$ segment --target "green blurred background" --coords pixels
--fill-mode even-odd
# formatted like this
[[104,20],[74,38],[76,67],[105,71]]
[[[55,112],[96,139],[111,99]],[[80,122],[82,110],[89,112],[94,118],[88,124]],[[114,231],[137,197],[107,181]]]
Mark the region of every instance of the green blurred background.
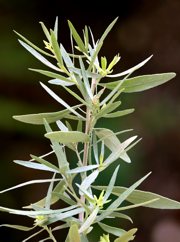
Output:
[[[41,126],[33,126],[20,123],[12,119],[11,115],[50,111],[55,111],[59,109],[58,104],[47,95],[39,85],[39,81],[46,82],[46,78],[38,74],[27,71],[29,67],[41,69],[40,63],[19,45],[14,30],[22,34],[35,43],[43,46],[42,41],[44,37],[38,22],[43,21],[49,28],[54,25],[55,17],[59,16],[60,28],[60,41],[68,48],[70,43],[67,22],[69,18],[80,32],[85,24],[91,26],[96,39],[100,37],[106,27],[115,17],[119,16],[118,22],[106,40],[101,54],[107,56],[109,60],[119,51],[122,57],[118,67],[118,71],[124,70],[140,62],[152,54],[154,55],[150,62],[135,74],[148,74],[173,71],[177,73],[177,77],[168,83],[155,89],[142,93],[122,95],[123,107],[136,109],[135,113],[106,123],[102,120],[101,125],[119,130],[133,128],[133,134],[137,134],[144,139],[129,153],[133,161],[132,165],[122,164],[118,184],[129,185],[147,172],[152,171],[152,175],[140,188],[160,193],[180,201],[180,161],[179,157],[180,143],[180,80],[179,76],[180,68],[180,0],[174,0],[128,0],[105,3],[86,1],[80,3],[76,1],[51,1],[47,2],[40,0],[25,1],[21,0],[12,1],[0,0],[0,27],[1,31],[0,42],[0,132],[1,136],[0,143],[0,190],[31,179],[46,178],[50,175],[21,167],[11,162],[15,159],[29,160],[29,154],[40,155],[50,150],[48,141],[43,138],[44,130]],[[142,208],[128,212],[134,219],[134,227],[140,228],[135,241],[140,242],[180,242],[180,211],[161,211]],[[19,208],[33,202],[45,195],[47,186],[30,186],[0,195],[0,205],[15,208]],[[0,242],[19,242],[29,234],[0,227]],[[5,223],[31,225],[32,221],[21,217],[0,213],[0,224]],[[60,90],[56,91],[72,105],[72,101]],[[129,229],[132,225],[121,222],[118,225]],[[106,182],[107,173],[102,180],[104,185]],[[64,241],[62,234],[59,241]],[[112,168],[108,173],[112,173]]]

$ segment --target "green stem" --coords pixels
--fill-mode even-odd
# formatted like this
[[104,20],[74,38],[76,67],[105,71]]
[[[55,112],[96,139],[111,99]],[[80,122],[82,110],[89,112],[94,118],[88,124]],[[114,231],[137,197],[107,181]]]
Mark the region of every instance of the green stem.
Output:
[[48,233],[50,237],[48,238],[52,239],[53,242],[57,242],[53,234],[52,233],[51,229],[49,228],[47,227],[49,226],[45,226],[45,229]]

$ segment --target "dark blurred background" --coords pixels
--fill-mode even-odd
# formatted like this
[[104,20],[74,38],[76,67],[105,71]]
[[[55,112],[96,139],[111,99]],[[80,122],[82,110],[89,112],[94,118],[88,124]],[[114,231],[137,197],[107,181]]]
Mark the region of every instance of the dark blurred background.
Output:
[[[165,85],[156,88],[142,93],[122,95],[123,107],[136,109],[135,113],[123,118],[100,123],[107,127],[114,127],[114,131],[133,128],[133,134],[137,134],[144,139],[129,153],[133,161],[132,165],[122,164],[118,184],[129,185],[150,171],[154,173],[141,185],[142,189],[156,192],[180,201],[180,164],[179,160],[180,140],[180,65],[180,0],[131,0],[103,2],[85,1],[81,3],[77,1],[28,1],[18,0],[14,1],[0,0],[0,103],[0,160],[1,164],[0,175],[0,190],[31,179],[48,178],[49,174],[23,168],[13,163],[14,159],[29,160],[29,154],[40,155],[50,150],[48,141],[43,138],[44,128],[19,123],[12,119],[12,115],[59,110],[58,104],[47,95],[39,85],[39,81],[46,82],[46,78],[38,74],[30,72],[27,68],[40,68],[41,64],[17,43],[17,37],[12,30],[16,30],[38,45],[43,46],[42,41],[44,37],[38,22],[43,21],[49,28],[53,27],[55,18],[59,16],[60,28],[60,40],[66,47],[70,46],[67,19],[70,19],[79,31],[86,25],[90,25],[97,41],[107,26],[115,17],[119,16],[119,20],[106,40],[101,54],[107,56],[109,61],[119,51],[122,57],[118,67],[118,71],[124,70],[140,62],[152,54],[154,55],[150,62],[135,74],[147,74],[173,71],[177,73],[177,77]],[[139,228],[136,239],[139,242],[180,242],[180,211],[163,211],[144,208],[140,208],[129,212],[134,221],[134,226]],[[37,200],[45,195],[47,186],[38,186],[34,185],[0,195],[0,205],[15,208],[19,208]],[[19,242],[30,233],[16,231],[0,227],[0,242]],[[0,213],[0,224],[5,223],[31,225],[32,221],[18,216]],[[120,221],[119,226],[131,229],[132,225]],[[62,91],[58,90],[59,95],[64,96]],[[73,103],[65,96],[68,102]],[[61,237],[59,241],[64,241]]]

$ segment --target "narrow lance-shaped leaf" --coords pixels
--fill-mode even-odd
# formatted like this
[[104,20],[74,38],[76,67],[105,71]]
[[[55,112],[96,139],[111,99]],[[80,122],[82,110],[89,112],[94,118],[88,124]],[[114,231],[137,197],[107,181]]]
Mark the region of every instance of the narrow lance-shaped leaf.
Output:
[[122,202],[126,200],[126,199],[136,188],[137,187],[151,174],[149,173],[142,178],[136,182],[125,191],[121,194],[120,195],[112,204],[111,202],[111,205],[107,207],[107,209],[98,217],[96,221],[98,222],[102,220],[106,217],[110,215],[111,215],[111,213],[117,209],[122,203]]
[[29,231],[35,228],[35,226],[31,227],[28,227],[20,225],[5,224],[1,224],[0,227],[6,227],[11,228],[22,231]]
[[115,118],[127,115],[132,113],[132,111],[133,113],[135,109],[128,109],[120,111],[119,111],[106,114],[106,115],[103,116],[106,118]]
[[86,49],[84,44],[81,38],[71,22],[68,20],[68,23],[71,33],[72,31],[72,35],[77,44],[79,48],[82,52],[86,52]]
[[54,31],[51,30],[51,42],[53,49],[54,53],[56,57],[60,67],[63,66],[63,62],[61,53],[59,45],[57,41],[57,38],[54,32]]
[[[138,92],[142,91],[147,90],[160,85],[170,80],[176,76],[176,74],[174,73],[162,73],[162,74],[144,75],[126,79],[123,83],[121,87],[125,88],[123,92],[127,93]],[[106,84],[103,84],[103,86],[107,86],[105,87],[112,90],[122,81],[116,81],[114,82],[110,82]]]
[[45,207],[46,209],[50,209],[51,201],[52,194],[54,183],[54,181],[56,174],[55,172],[52,178],[52,181],[50,183],[46,197],[45,202]]
[[41,85],[49,94],[50,95],[58,102],[65,107],[70,111],[76,115],[77,116],[83,119],[84,120],[86,119],[81,115],[78,113],[71,107],[62,99],[58,96],[50,89],[45,85],[44,84],[40,82]]
[[42,164],[35,163],[37,162],[28,161],[18,160],[14,160],[14,164],[15,163],[22,166],[33,169],[46,171],[53,172],[58,172],[57,168],[55,167],[50,166],[52,167],[50,167],[46,162],[46,165],[41,163]]
[[111,29],[112,29],[118,18],[116,18],[107,28],[100,39],[97,46],[95,51],[92,57],[91,56],[91,60],[88,70],[92,70],[91,69],[96,58],[102,46],[104,41]]
[[[128,196],[126,200],[134,204],[141,203],[139,202],[144,202],[148,201],[152,199],[159,199],[151,204],[147,204],[143,206],[147,207],[161,209],[180,209],[180,202],[165,197],[151,192],[138,190],[134,190],[131,195]],[[122,193],[128,189],[125,187],[116,186],[115,188],[114,186],[112,193],[117,196],[118,196]],[[104,187],[101,187],[101,189],[104,189]]]
[[104,196],[104,201],[107,201],[112,192],[113,188],[115,184],[117,175],[119,169],[119,165],[118,168],[117,166],[112,176],[108,186],[107,187],[106,192]]
[[[10,188],[0,191],[0,193],[4,193],[8,191],[12,190],[25,186],[35,184],[43,183],[47,183],[52,181],[52,179],[40,179],[38,180],[33,180],[19,184]],[[54,181],[59,181],[62,179],[54,179]]]
[[14,31],[19,37],[34,49],[35,49],[42,54],[47,55],[45,56],[53,57],[53,55],[49,53],[48,53],[41,49],[37,46],[27,39],[22,35],[19,33],[15,31]]
[[54,33],[57,40],[58,38],[58,18],[57,16],[55,21],[54,28]]
[[88,142],[89,140],[89,136],[87,134],[77,131],[66,131],[68,132],[62,131],[54,131],[56,132],[52,132],[45,134],[45,137],[57,142],[64,143],[62,144],[71,143],[84,142]]
[[43,22],[39,22],[46,37],[49,42],[50,44],[51,42],[51,37],[49,32],[47,28]]
[[91,225],[95,220],[99,210],[99,207],[96,207],[93,211],[85,221],[82,225],[79,230],[79,233],[82,233],[89,229],[89,228]]
[[41,62],[47,66],[57,71],[59,71],[59,68],[54,65],[51,63],[45,58],[34,49],[25,43],[23,41],[19,40],[20,44],[27,50],[35,57]]
[[122,229],[115,227],[110,226],[100,222],[98,223],[101,228],[106,232],[109,234],[112,234],[116,236],[122,236],[126,231]]
[[117,74],[107,75],[109,77],[118,77],[128,75],[132,73],[143,66],[144,65],[151,59],[153,55],[152,55],[140,63],[133,67],[123,72]]
[[73,85],[75,84],[71,79],[57,73],[49,71],[38,69],[29,68],[29,70],[40,73],[40,74],[56,79],[61,80],[65,82],[70,85],[70,82],[72,86]]

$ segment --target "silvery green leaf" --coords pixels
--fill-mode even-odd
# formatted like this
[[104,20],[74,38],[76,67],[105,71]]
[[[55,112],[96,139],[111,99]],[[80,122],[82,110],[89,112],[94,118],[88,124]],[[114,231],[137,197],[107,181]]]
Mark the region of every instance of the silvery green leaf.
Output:
[[78,229],[78,225],[76,224],[72,224],[70,228],[66,239],[65,242],[81,242],[80,235]]
[[119,168],[119,166],[117,166],[114,172],[108,185],[104,196],[104,202],[107,201],[112,192],[114,186],[116,181],[117,175]]
[[14,164],[15,163],[22,166],[33,169],[46,171],[53,172],[58,172],[58,170],[48,166],[44,164],[39,164],[35,162],[28,161],[18,160],[14,160]]
[[20,44],[27,50],[35,57],[41,62],[47,66],[57,71],[59,71],[59,68],[54,65],[51,63],[45,58],[34,49],[28,45],[24,42],[20,40],[19,39]]
[[128,109],[124,110],[111,113],[106,114],[104,117],[107,118],[114,118],[124,116],[132,113],[132,111],[133,113],[135,109]]
[[82,132],[83,128],[83,125],[82,120],[79,120],[77,126],[77,131]]
[[67,109],[64,110],[56,112],[45,113],[31,114],[21,115],[17,115],[13,116],[13,118],[19,121],[26,123],[38,125],[42,125],[43,123],[43,119],[46,119],[48,123],[52,123],[57,121],[58,120],[67,117],[65,116],[71,112]]
[[103,230],[109,234],[112,234],[116,236],[122,236],[126,231],[122,229],[115,227],[110,226],[100,222],[98,224]]
[[5,227],[12,228],[18,230],[25,231],[29,231],[35,228],[35,226],[31,227],[28,227],[20,225],[5,224],[1,224],[0,227]]
[[35,49],[39,52],[50,57],[53,57],[53,55],[46,52],[38,47],[27,39],[22,35],[15,31],[14,31],[19,37],[34,49]]
[[82,52],[86,52],[86,49],[84,44],[81,38],[71,22],[68,20],[68,24],[73,37],[77,44],[79,48]]
[[79,167],[72,169],[67,172],[69,174],[75,174],[88,171],[98,168],[99,165],[89,165],[87,166]]
[[144,65],[151,59],[153,55],[152,55],[137,65],[123,72],[117,74],[107,75],[109,77],[118,77],[127,75],[132,73],[136,70],[140,68]]
[[97,164],[99,164],[99,158],[98,149],[97,140],[95,132],[93,132],[93,137],[92,135],[93,141],[92,139],[93,145],[93,150],[96,163]]
[[[128,196],[126,200],[134,204],[140,203],[141,202],[145,202],[156,198],[159,199],[151,204],[146,204],[145,207],[155,208],[160,209],[180,209],[180,202],[173,200],[157,194],[151,192],[138,190],[134,190],[131,195]],[[115,186],[112,192],[113,194],[117,196],[127,190],[127,188],[125,187],[117,186],[117,187]]]
[[[174,73],[162,73],[162,74],[144,75],[126,79],[123,83],[121,87],[125,89],[124,90],[123,92],[127,93],[138,92],[142,91],[147,90],[160,85],[170,80],[176,76],[176,74]],[[116,81],[114,82],[113,82],[105,84],[106,88],[114,90],[113,89],[122,81]]]
[[89,83],[88,76],[87,78],[85,67],[81,58],[79,58],[79,61],[81,69],[82,77],[84,81],[84,85],[88,94],[92,101],[93,96],[91,88]]
[[57,122],[56,120],[56,123],[59,129],[62,131],[68,132],[69,129],[68,128],[62,121],[58,120]]
[[95,208],[92,212],[87,218],[81,226],[79,230],[79,233],[82,233],[86,231],[87,229],[88,231],[88,228],[92,225],[96,218],[99,211],[99,207],[95,207]]
[[61,192],[61,194],[53,192],[52,195],[53,197],[56,196],[60,199],[57,200],[60,200],[66,203],[67,204],[73,206],[71,205],[76,205],[76,202],[65,193],[63,195]]
[[56,79],[64,81],[70,84],[70,82],[72,86],[73,85],[75,84],[71,79],[57,73],[49,71],[38,69],[29,68],[29,70],[40,73],[40,74]]
[[102,107],[100,111],[96,114],[96,118],[100,118],[105,116],[106,114],[111,112],[115,110],[115,109],[121,105],[121,101],[119,101],[112,103],[108,103],[107,105]]
[[49,42],[50,44],[51,42],[51,37],[49,32],[47,28],[43,22],[39,22],[46,37]]
[[[60,180],[62,181],[58,182],[54,189],[52,193],[51,201],[51,205],[52,204],[56,203],[59,199],[60,201],[60,195],[64,193],[65,187],[65,182],[64,180]],[[35,205],[43,207],[45,206],[45,198],[44,198],[39,201],[33,204]],[[23,208],[28,208],[28,209],[32,208],[32,205],[30,205]]]
[[109,205],[103,213],[98,217],[96,221],[98,222],[102,220],[108,216],[112,214],[111,213],[117,209],[122,203],[122,202],[126,200],[127,198],[136,188],[137,187],[151,174],[149,173],[142,178],[136,182],[125,191],[121,194],[119,196],[114,202]]
[[90,64],[88,70],[92,70],[91,69],[96,58],[102,46],[105,39],[112,28],[116,22],[118,18],[116,18],[106,29],[99,41],[97,46],[96,47],[95,51],[91,59]]
[[75,215],[80,214],[78,213],[84,212],[84,208],[76,208],[72,210],[70,210],[70,211],[58,214],[57,215],[57,211],[55,215],[50,218],[49,219],[49,224],[59,221],[63,221],[67,219],[67,218],[71,218]]
[[64,87],[67,86],[71,86],[75,84],[73,82],[69,82],[58,79],[53,79],[48,81],[50,84],[59,85]]
[[71,67],[75,66],[74,65],[69,55],[66,51],[62,44],[60,46],[61,53],[64,61],[67,67],[67,68]]
[[[122,145],[120,141],[117,137],[115,133],[112,131],[111,130],[102,128],[103,129],[97,129],[95,132],[97,136],[101,139],[103,139],[105,144],[112,152],[116,152],[121,146]],[[124,152],[122,153],[118,156],[126,162],[129,163],[131,162],[129,157],[126,152]]]
[[45,201],[45,207],[46,209],[50,209],[51,201],[52,194],[54,183],[54,181],[56,174],[55,172],[52,178],[52,182],[51,180],[47,193]]
[[[81,189],[83,190],[87,190],[96,179],[99,173],[99,170],[96,170],[94,171],[88,176],[83,180],[80,186]],[[81,191],[79,191],[80,195],[82,195]]]
[[86,235],[82,234],[81,235],[81,242],[89,242],[89,241]]
[[34,155],[30,155],[33,160],[35,160],[40,163],[50,168],[58,173],[59,171],[58,167],[57,167],[51,163],[40,157],[38,157]]
[[138,231],[137,230],[135,227],[134,229],[132,229],[128,231],[118,238],[113,241],[116,242],[128,242],[134,240],[135,236],[134,234]]
[[[27,182],[21,183],[17,185],[7,189],[0,191],[0,193],[4,193],[8,191],[12,190],[25,186],[35,184],[43,183],[47,183],[52,181],[52,179],[39,179],[37,180],[32,180]],[[54,179],[54,181],[59,181],[62,179]]]
[[57,41],[57,38],[54,32],[54,31],[51,30],[51,42],[53,49],[55,55],[58,62],[60,66],[63,66],[63,62],[61,53],[59,45]]
[[69,132],[61,131],[57,131],[53,132],[50,132],[46,134],[45,133],[45,137],[57,142],[64,143],[62,144],[71,143],[84,142],[88,142],[89,140],[89,136],[87,134],[77,131],[67,131]]
[[111,215],[112,217],[125,219],[128,220],[132,223],[133,223],[132,219],[127,215],[117,212],[113,212]]
[[83,119],[84,120],[86,119],[81,115],[78,113],[71,107],[62,99],[58,96],[50,89],[45,85],[44,84],[40,82],[41,85],[49,94],[51,96],[58,102],[65,107],[70,111],[76,115],[77,116]]
[[124,207],[117,208],[116,211],[122,211],[132,209],[138,207],[142,207],[143,206],[144,207],[149,204],[151,204],[157,201],[158,200],[160,199],[158,198],[154,199],[152,199],[145,202],[141,202],[136,204],[124,206]]
[[66,88],[64,85],[64,89],[68,92],[75,98],[79,101],[86,106],[91,107],[86,101],[83,101],[85,100],[81,98],[77,93],[73,91],[69,88],[68,89],[66,85]]
[[57,40],[58,38],[58,16],[57,16],[55,21],[54,28],[54,33]]

